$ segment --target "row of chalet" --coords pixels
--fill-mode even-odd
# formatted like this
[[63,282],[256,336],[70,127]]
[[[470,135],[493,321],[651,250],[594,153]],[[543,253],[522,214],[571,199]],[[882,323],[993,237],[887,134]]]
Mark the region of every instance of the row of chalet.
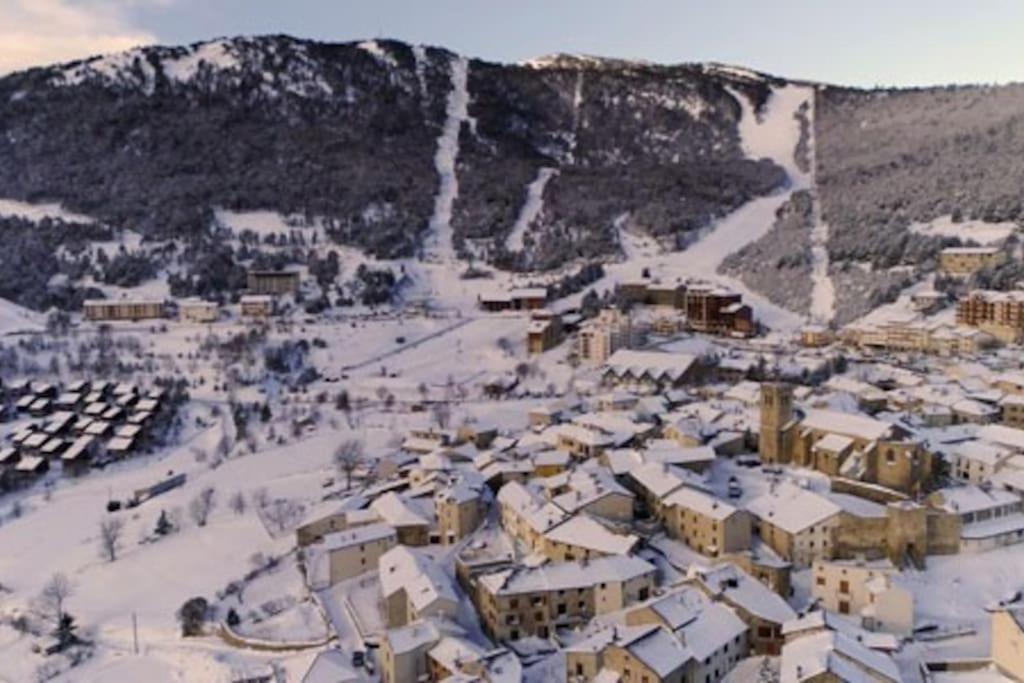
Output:
[[129,456],[147,445],[155,418],[163,408],[164,392],[160,388],[143,392],[132,384],[81,380],[70,383],[61,389],[50,383],[19,381],[9,383],[4,387],[5,395],[14,401],[19,416],[34,418],[9,435],[9,444],[0,448],[0,466],[5,484],[10,486],[28,483],[50,470],[53,465],[59,463],[64,473],[75,476],[85,473],[92,466]]

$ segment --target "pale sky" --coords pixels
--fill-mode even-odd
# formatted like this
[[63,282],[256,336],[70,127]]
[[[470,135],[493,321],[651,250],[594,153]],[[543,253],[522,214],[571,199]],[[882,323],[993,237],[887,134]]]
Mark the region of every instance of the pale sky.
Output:
[[640,59],[666,63],[713,61],[742,65],[783,76],[862,86],[1024,82],[1024,0],[603,0],[373,0],[362,2],[347,0],[0,0],[0,72],[125,49],[139,44],[181,44],[222,36],[281,33],[333,42],[382,37],[447,47],[468,56],[508,62],[560,51]]

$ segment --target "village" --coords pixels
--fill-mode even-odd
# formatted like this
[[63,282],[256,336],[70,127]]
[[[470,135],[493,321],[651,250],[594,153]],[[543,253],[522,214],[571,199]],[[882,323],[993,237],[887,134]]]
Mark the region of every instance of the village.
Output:
[[[971,291],[960,299],[919,287],[885,310],[838,329],[812,323],[782,331],[764,326],[739,292],[697,279],[624,279],[595,307],[552,298],[544,285],[478,292],[475,312],[405,311],[317,322],[291,303],[304,280],[299,271],[253,271],[237,307],[196,300],[122,299],[88,300],[69,331],[18,332],[21,374],[4,378],[0,481],[9,501],[0,532],[62,520],[79,534],[74,557],[102,557],[62,571],[61,549],[10,542],[6,573],[27,562],[59,569],[20,586],[1,575],[3,649],[24,654],[24,675],[46,681],[86,662],[144,676],[185,655],[165,644],[169,635],[219,651],[230,681],[621,681],[630,683],[748,681],[1013,681],[1024,677],[1024,588],[1015,569],[1024,555],[1024,299],[1013,292]],[[141,593],[130,590],[121,610],[98,609],[85,592],[126,572],[146,592],[155,578],[140,572],[153,561],[181,568],[140,616]],[[943,255],[943,272],[961,278],[1000,256],[987,249],[954,249]],[[82,622],[49,633],[38,620],[39,596],[53,595],[55,583],[67,586],[59,612]],[[49,335],[65,340],[51,346],[27,341]],[[298,329],[309,348],[288,347]]]

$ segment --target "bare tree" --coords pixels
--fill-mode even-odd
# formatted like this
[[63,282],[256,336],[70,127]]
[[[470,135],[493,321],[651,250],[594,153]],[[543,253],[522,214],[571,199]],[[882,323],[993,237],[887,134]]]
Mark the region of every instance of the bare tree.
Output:
[[351,485],[352,475],[364,461],[364,445],[362,441],[355,439],[350,439],[341,443],[336,450],[333,457],[334,463],[338,470],[346,476],[346,489],[351,489]]
[[432,415],[439,428],[445,429],[449,426],[451,418],[451,409],[448,403],[439,402],[432,405]]
[[247,503],[245,495],[240,490],[234,493],[229,502],[229,506],[236,515],[243,515],[247,509]]
[[205,526],[211,513],[216,505],[216,493],[214,487],[207,487],[200,492],[189,504],[189,513],[194,522],[200,527]]
[[74,593],[74,587],[71,581],[62,573],[55,573],[43,587],[38,597],[37,608],[45,618],[52,621],[56,624],[60,624],[65,614],[64,606],[67,601]]
[[270,501],[262,509],[262,513],[266,523],[275,529],[279,533],[298,523],[301,520],[304,513],[304,509],[302,505],[292,500],[282,498]]
[[101,521],[100,526],[100,544],[101,556],[105,558],[110,562],[114,562],[120,549],[121,543],[121,539],[124,529],[124,523],[122,519],[110,517]]

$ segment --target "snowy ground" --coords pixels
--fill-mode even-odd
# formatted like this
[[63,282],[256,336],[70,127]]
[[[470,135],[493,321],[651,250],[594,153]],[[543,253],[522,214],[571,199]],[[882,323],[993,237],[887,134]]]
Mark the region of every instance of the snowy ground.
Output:
[[38,222],[46,218],[59,219],[71,223],[93,223],[95,219],[66,210],[60,204],[52,203],[30,203],[8,199],[0,199],[0,216],[11,216],[23,218],[31,221]]
[[947,214],[927,223],[914,223],[909,226],[910,230],[919,234],[952,237],[957,237],[963,240],[970,240],[983,245],[989,245],[999,243],[1006,239],[1017,227],[1013,222],[990,223],[974,220],[964,220],[958,223],[953,221],[951,216]]
[[558,173],[555,168],[540,168],[535,179],[528,185],[526,199],[507,239],[506,248],[513,252],[522,250],[524,245],[524,237],[535,219],[539,216],[543,208],[543,194],[547,183]]
[[43,329],[45,322],[44,316],[38,313],[22,307],[5,299],[0,299],[0,336],[23,331],[35,331]]

